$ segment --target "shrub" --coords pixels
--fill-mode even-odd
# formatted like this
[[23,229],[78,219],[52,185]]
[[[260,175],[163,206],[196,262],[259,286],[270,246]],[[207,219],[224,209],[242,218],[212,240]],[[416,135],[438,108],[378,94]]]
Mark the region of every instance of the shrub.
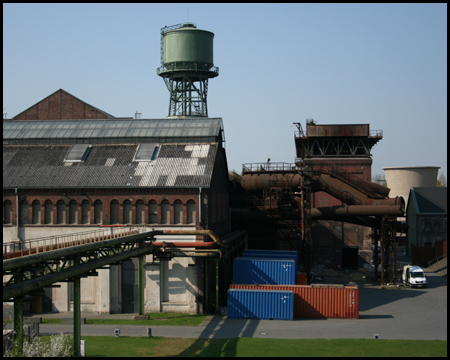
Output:
[[[31,335],[29,340],[23,340],[23,357],[72,357],[72,352],[73,336],[61,334],[51,336],[49,341],[43,342],[39,336],[35,335]],[[6,350],[5,357],[14,357],[18,355],[17,346],[13,341],[11,349]]]

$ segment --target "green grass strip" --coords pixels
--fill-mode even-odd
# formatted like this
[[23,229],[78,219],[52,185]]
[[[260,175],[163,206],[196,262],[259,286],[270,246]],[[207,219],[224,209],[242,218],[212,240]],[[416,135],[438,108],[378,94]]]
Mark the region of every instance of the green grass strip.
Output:
[[349,339],[273,339],[251,338],[217,339],[198,339],[147,337],[118,337],[109,336],[81,337],[86,341],[87,357],[140,357],[155,356],[160,357],[167,356],[190,357],[336,357],[447,357],[447,341],[415,340]]

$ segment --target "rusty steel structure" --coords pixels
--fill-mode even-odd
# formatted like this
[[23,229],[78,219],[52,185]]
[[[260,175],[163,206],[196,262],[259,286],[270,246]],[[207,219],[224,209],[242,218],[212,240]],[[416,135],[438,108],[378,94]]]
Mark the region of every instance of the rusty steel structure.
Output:
[[[262,227],[270,222],[271,226],[280,228],[284,238],[288,238],[291,246],[293,239],[301,244],[297,247],[307,274],[308,284],[312,277],[310,276],[313,246],[318,241],[312,234],[312,225],[318,221],[332,221],[372,228],[372,240],[377,252],[379,242],[381,251],[382,283],[395,281],[395,273],[396,261],[395,254],[398,243],[398,233],[404,232],[406,228],[397,222],[397,217],[402,216],[405,210],[405,200],[401,197],[388,198],[390,189],[370,181],[371,149],[382,137],[382,131],[371,131],[368,124],[348,125],[318,125],[312,121],[307,121],[306,134],[299,123],[295,123],[299,131],[295,135],[297,158],[295,164],[287,163],[264,163],[244,164],[240,184],[233,184],[234,189],[239,185],[247,192],[246,204],[231,209],[238,219],[244,222],[258,224]],[[378,260],[374,254],[375,278]],[[323,202],[326,206],[317,206]]]
[[295,123],[298,129],[296,134],[295,141],[297,152],[297,158],[303,159],[306,163],[311,159],[323,157],[340,157],[344,156],[359,157],[370,157],[370,150],[376,143],[382,139],[383,133],[381,130],[370,131],[369,124],[350,124],[328,125],[318,125],[312,120],[308,120],[306,127],[306,134],[303,130],[300,123]]

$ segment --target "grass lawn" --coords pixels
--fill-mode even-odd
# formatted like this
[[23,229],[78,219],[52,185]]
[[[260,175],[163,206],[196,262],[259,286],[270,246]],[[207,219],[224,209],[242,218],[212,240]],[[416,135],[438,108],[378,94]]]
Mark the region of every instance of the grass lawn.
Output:
[[[159,313],[149,313],[145,314],[150,316],[148,320],[104,319],[86,319],[86,324],[107,325],[148,325],[155,326],[159,325],[172,326],[199,326],[208,315],[196,314],[193,315],[180,313],[163,312]],[[62,324],[62,319],[46,319],[42,319],[42,323],[51,324]]]
[[447,357],[447,341],[432,341],[424,340],[412,341],[408,340],[338,339],[329,340],[321,339],[303,339],[299,340],[248,338],[220,339],[197,339],[148,337],[105,337],[101,336],[87,337],[82,337],[86,342],[87,357],[145,357],[149,356],[216,357],[299,357],[396,357]]

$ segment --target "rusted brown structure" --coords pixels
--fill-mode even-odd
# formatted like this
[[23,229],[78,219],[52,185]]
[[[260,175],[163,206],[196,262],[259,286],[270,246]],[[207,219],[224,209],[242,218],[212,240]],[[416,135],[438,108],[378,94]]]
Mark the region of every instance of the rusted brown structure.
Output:
[[[318,125],[309,120],[305,134],[300,124],[296,124],[299,130],[295,135],[297,158],[295,164],[277,163],[244,164],[240,185],[252,195],[247,194],[246,206],[242,205],[233,207],[233,214],[242,221],[246,220],[247,226],[255,225],[254,231],[250,230],[249,241],[250,246],[280,249],[297,249],[303,256],[305,268],[321,264],[334,268],[338,266],[349,267],[361,267],[367,263],[377,266],[377,258],[373,256],[373,247],[372,228],[381,229],[384,218],[394,218],[404,213],[405,203],[402,197],[389,198],[389,189],[371,181],[371,149],[382,137],[382,131],[371,131],[368,124],[344,125]],[[389,258],[384,247],[383,263],[388,264]],[[385,228],[384,236],[379,239],[387,239]],[[391,231],[388,239],[395,237]]]

